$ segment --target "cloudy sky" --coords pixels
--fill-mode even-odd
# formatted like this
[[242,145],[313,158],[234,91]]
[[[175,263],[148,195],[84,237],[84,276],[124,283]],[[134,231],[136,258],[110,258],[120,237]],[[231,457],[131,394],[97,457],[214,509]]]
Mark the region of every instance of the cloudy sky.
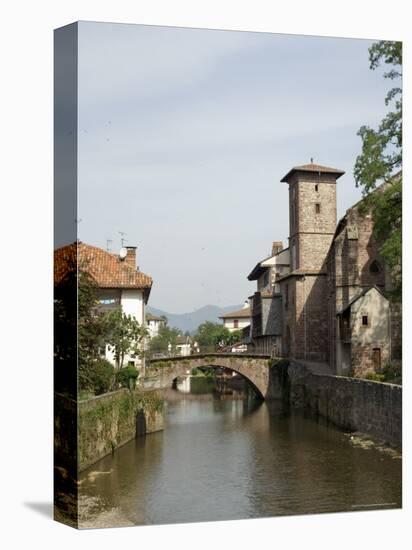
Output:
[[288,226],[287,185],[279,181],[292,166],[309,162],[311,157],[318,163],[346,170],[338,184],[338,216],[361,196],[353,180],[353,166],[361,144],[355,132],[364,124],[375,126],[385,113],[384,97],[389,84],[382,77],[382,71],[369,71],[368,52],[371,41],[240,32],[99,23],[79,23],[79,236],[82,241],[106,248],[106,239],[111,239],[112,252],[120,248],[120,230],[126,233],[127,245],[137,245],[139,268],[153,277],[154,283],[150,299],[151,305],[173,313],[188,312],[208,304],[223,306],[240,303],[254,291],[254,285],[245,278],[257,262],[268,255],[273,240],[282,240],[287,246]]

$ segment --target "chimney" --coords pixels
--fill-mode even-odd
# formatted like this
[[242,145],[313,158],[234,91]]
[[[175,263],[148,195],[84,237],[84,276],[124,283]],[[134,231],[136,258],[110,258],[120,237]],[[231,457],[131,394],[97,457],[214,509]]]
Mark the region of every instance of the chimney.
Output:
[[126,246],[127,254],[125,259],[125,263],[129,265],[135,269],[137,268],[136,263],[136,253],[137,247],[135,246]]
[[283,245],[282,241],[274,241],[272,244],[272,256],[282,251],[283,249]]

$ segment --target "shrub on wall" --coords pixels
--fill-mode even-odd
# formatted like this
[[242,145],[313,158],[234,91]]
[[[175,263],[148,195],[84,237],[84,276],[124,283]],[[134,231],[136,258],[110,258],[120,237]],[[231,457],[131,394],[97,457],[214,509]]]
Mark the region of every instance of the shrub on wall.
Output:
[[90,390],[94,392],[95,395],[99,395],[108,392],[113,389],[114,375],[114,369],[111,363],[104,358],[100,358],[88,364],[88,381]]
[[116,377],[116,381],[123,387],[131,389],[135,388],[137,377],[138,379],[139,374],[136,368],[131,365],[127,365],[129,366],[124,367],[117,372]]

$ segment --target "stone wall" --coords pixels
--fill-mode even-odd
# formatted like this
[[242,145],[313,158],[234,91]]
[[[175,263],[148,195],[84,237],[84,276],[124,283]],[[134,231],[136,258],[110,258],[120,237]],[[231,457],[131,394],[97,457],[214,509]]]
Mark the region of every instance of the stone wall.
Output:
[[211,353],[209,354],[196,354],[185,357],[171,357],[148,362],[146,369],[146,373],[148,380],[158,378],[159,387],[164,388],[171,387],[173,381],[176,377],[189,375],[192,369],[205,367],[226,368],[234,371],[246,378],[254,387],[259,395],[264,398],[268,396],[269,380],[269,355],[222,353]]
[[295,407],[310,409],[313,413],[325,418],[337,426],[345,430],[365,433],[394,447],[400,448],[402,444],[402,386],[365,380],[324,374],[316,374],[303,364],[292,360],[288,368],[287,382],[282,385],[288,391],[290,404]]
[[132,392],[127,389],[124,389],[79,402],[78,407],[78,469],[81,471],[137,436],[161,430],[164,426],[163,409],[163,399],[160,393],[152,390],[140,391],[136,390]]

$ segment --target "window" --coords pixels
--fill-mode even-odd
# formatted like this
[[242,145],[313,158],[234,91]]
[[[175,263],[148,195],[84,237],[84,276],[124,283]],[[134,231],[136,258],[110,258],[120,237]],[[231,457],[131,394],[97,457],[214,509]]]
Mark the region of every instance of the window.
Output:
[[264,273],[263,280],[263,286],[266,287],[268,285],[269,281],[269,273],[268,271]]
[[289,286],[287,283],[285,286],[285,309],[289,308],[288,307],[289,297]]
[[239,322],[236,318],[233,322],[233,324],[234,328],[235,328],[237,329],[239,325]]
[[368,326],[369,322],[368,324],[368,316],[366,315],[362,315],[362,326]]
[[375,260],[373,260],[370,265],[369,269],[371,273],[376,274],[377,274],[381,272],[381,268],[379,262],[378,262]]
[[316,203],[315,206],[315,210],[318,215],[320,212],[320,203]]
[[315,191],[318,192],[318,184],[316,184],[315,187]]

